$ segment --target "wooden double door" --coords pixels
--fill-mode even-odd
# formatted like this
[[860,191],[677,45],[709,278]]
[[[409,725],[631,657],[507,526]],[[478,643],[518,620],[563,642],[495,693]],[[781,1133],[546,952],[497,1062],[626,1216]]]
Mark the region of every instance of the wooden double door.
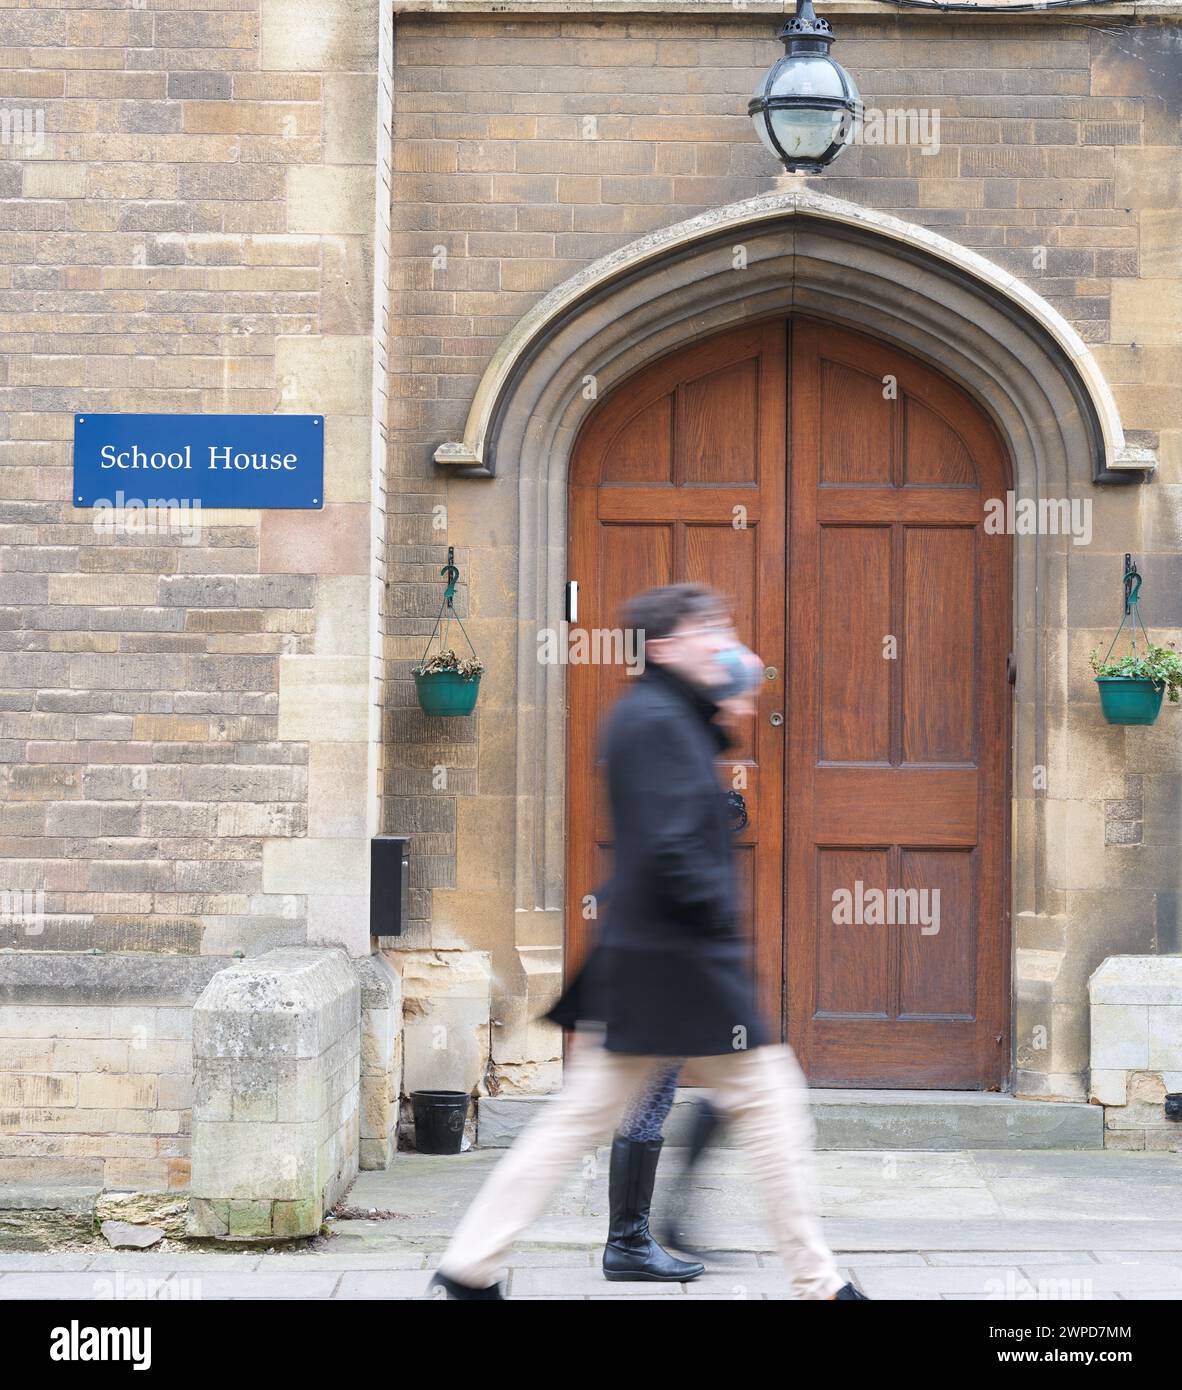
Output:
[[[1009,469],[996,431],[973,400],[929,366],[880,341],[810,319],[777,320],[734,329],[658,360],[614,390],[590,415],[576,443],[569,494],[569,575],[579,583],[578,629],[618,629],[623,600],[643,588],[680,581],[705,581],[731,598],[740,636],[766,663],[757,717],[719,766],[720,783],[745,799],[749,824],[735,839],[764,1008],[782,1027],[813,1085],[985,1089],[1005,1086],[1010,1066],[1008,837],[1010,540],[984,531],[985,500],[1005,497]],[[629,676],[619,661],[568,666],[567,969],[578,966],[594,924],[587,899],[610,874],[610,826],[595,744],[600,719]]]

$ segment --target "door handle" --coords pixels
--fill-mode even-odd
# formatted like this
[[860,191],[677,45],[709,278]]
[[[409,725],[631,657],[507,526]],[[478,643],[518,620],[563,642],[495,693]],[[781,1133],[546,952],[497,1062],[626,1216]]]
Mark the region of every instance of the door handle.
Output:
[[784,719],[783,714],[779,712],[774,712],[769,717],[769,721],[772,726],[777,728],[783,725]]
[[731,822],[731,831],[737,833],[748,825],[749,820],[747,807],[744,797],[738,791],[732,790],[727,793],[727,804]]

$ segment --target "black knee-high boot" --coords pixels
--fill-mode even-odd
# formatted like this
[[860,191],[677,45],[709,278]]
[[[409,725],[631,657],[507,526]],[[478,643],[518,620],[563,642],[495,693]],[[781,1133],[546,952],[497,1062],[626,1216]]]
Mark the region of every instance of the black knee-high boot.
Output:
[[657,1167],[663,1140],[632,1140],[616,1134],[612,1142],[609,1181],[610,1229],[603,1257],[603,1270],[606,1278],[613,1281],[640,1280],[677,1282],[698,1278],[704,1271],[704,1264],[677,1259],[662,1248],[649,1232],[649,1215]]
[[695,1104],[685,1164],[678,1180],[678,1185],[660,1228],[660,1239],[665,1244],[690,1253],[702,1253],[691,1231],[689,1180],[696,1165],[710,1143],[721,1123],[719,1112],[705,1099],[700,1099]]

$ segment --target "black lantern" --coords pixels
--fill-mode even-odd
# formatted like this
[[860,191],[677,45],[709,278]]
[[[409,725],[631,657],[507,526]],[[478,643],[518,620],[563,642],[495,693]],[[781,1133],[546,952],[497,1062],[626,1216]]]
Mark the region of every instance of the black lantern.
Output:
[[792,172],[821,172],[840,152],[849,139],[861,109],[861,99],[853,80],[828,53],[834,37],[830,22],[815,15],[811,0],[797,0],[796,15],[786,22],[778,37],[785,43],[785,54],[764,74],[747,108],[761,143]]

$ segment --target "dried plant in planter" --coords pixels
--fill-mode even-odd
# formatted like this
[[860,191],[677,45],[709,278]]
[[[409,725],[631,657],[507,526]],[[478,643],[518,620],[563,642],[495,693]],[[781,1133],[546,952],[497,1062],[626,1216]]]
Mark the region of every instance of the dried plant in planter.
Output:
[[447,649],[421,661],[412,668],[411,674],[415,676],[431,675],[443,673],[453,673],[465,680],[471,680],[481,675],[485,670],[484,664],[477,656],[461,659],[453,649]]
[[[477,655],[469,637],[454,609],[454,595],[460,569],[454,564],[454,547],[449,547],[447,564],[441,572],[447,581],[440,612],[419,663],[411,670],[420,706],[428,716],[463,716],[471,713],[475,706],[484,665]],[[469,658],[461,659],[446,643],[453,618],[467,641],[471,654]],[[433,656],[427,655],[446,615],[446,621],[439,637],[439,651]]]

